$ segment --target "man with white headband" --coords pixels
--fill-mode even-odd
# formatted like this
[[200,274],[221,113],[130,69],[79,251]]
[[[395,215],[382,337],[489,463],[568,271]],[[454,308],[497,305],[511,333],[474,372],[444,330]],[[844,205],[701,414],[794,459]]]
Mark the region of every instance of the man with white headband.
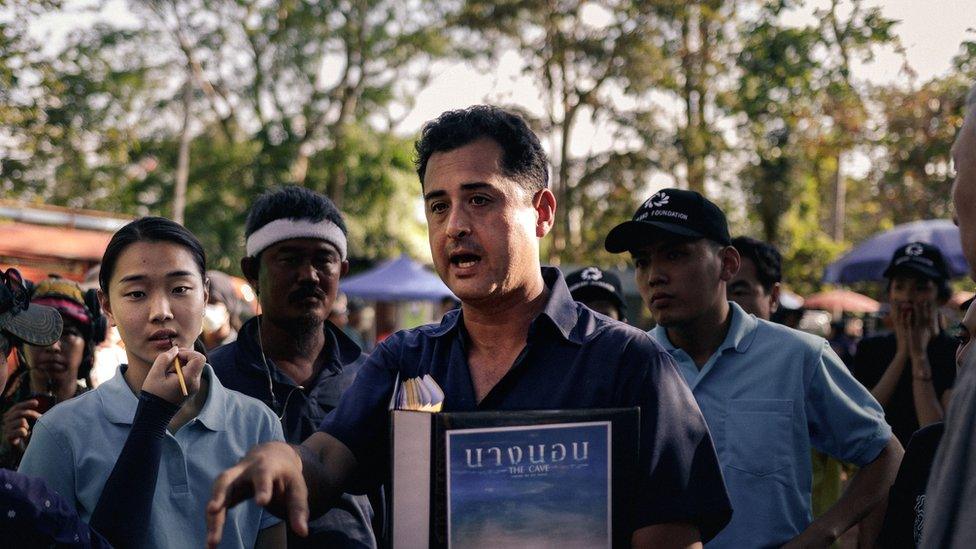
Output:
[[[237,340],[210,352],[209,360],[223,385],[265,402],[281,420],[286,440],[298,444],[314,433],[324,418],[338,403],[341,395],[351,383],[365,358],[359,347],[327,319],[338,293],[339,279],[348,272],[346,229],[341,213],[327,197],[302,187],[289,186],[261,195],[253,205],[246,221],[246,256],[241,261],[241,270],[257,294],[263,313],[242,325]],[[288,547],[376,547],[372,526],[373,512],[367,497],[345,494],[335,508],[311,524],[308,538],[291,537]]]

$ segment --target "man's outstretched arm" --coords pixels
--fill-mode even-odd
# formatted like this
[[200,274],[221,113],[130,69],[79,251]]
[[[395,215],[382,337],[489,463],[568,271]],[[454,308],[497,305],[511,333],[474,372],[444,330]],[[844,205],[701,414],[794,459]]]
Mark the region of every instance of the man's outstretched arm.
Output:
[[300,445],[291,445],[281,442],[266,443],[253,447],[240,462],[220,475],[215,482],[212,497],[207,507],[208,536],[207,543],[212,549],[220,542],[227,510],[250,498],[276,515],[286,520],[292,530],[301,536],[307,535],[309,517],[318,517],[329,509],[339,497],[356,467],[356,460],[352,452],[339,440],[323,432],[316,432]]

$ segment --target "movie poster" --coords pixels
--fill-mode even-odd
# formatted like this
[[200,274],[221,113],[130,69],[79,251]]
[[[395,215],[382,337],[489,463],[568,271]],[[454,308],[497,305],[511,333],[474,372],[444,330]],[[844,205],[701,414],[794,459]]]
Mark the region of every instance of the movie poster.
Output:
[[561,549],[607,547],[611,546],[611,426],[609,421],[455,430],[447,431],[447,482],[448,548],[482,548],[515,547],[533,548],[554,547]]

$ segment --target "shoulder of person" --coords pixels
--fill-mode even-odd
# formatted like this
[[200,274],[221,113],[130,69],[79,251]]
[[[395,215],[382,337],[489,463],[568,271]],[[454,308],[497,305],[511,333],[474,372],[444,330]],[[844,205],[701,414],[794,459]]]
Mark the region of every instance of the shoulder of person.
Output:
[[354,361],[342,365],[342,370],[339,375],[339,379],[352,381],[356,376],[367,360],[369,355],[365,353],[361,353]]
[[231,368],[236,362],[236,358],[238,346],[238,342],[236,341],[228,343],[207,352],[207,361],[215,370],[219,368]]
[[756,333],[754,343],[760,342],[761,346],[757,348],[767,345],[776,349],[780,352],[799,352],[811,359],[818,358],[827,353],[833,353],[828,341],[823,337],[762,319],[757,319]]
[[823,337],[767,320],[756,318],[757,325],[755,329],[758,330],[757,337],[775,338],[781,341],[792,342],[812,347],[818,347],[828,342]]
[[86,391],[70,399],[58,403],[38,419],[38,424],[43,424],[45,428],[58,432],[78,426],[85,426],[89,423],[91,416],[97,412],[101,406],[100,396],[98,388]]
[[225,404],[226,408],[224,412],[230,417],[236,417],[235,415],[239,414],[243,417],[258,417],[271,422],[278,422],[277,417],[273,412],[266,404],[255,398],[235,390],[230,389],[222,386],[221,390],[225,392]]

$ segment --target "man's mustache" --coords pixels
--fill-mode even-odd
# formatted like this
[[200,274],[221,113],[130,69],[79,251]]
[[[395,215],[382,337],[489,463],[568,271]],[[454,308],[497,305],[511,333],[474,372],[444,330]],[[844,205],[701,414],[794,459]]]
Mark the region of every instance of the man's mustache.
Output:
[[316,286],[303,286],[290,293],[288,296],[289,301],[299,301],[311,297],[315,297],[324,300],[326,296],[325,292],[320,288]]

